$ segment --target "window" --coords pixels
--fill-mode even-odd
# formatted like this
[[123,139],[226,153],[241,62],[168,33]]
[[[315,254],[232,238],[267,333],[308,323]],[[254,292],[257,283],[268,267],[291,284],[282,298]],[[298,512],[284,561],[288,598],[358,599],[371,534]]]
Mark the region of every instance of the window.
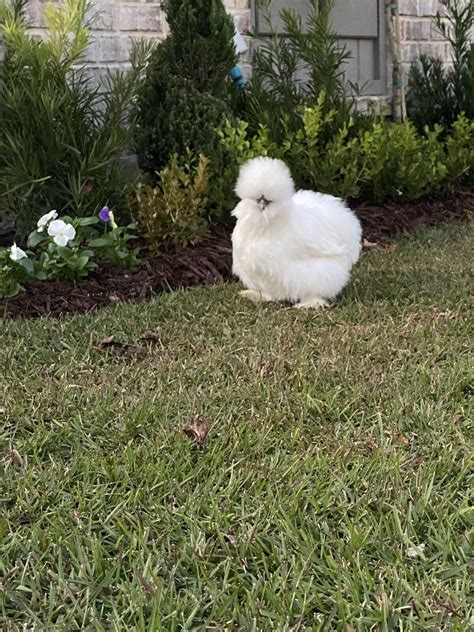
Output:
[[[384,0],[335,0],[332,15],[333,28],[340,36],[341,43],[345,45],[351,56],[347,63],[346,74],[347,79],[358,84],[361,94],[368,95],[379,95],[385,93],[385,59]],[[274,27],[277,31],[283,27],[278,13],[284,8],[292,8],[300,14],[304,20],[311,10],[309,0],[272,0],[271,7]],[[258,0],[254,0],[253,12],[254,24],[257,33],[264,36],[268,30],[268,26],[262,18],[258,4]]]

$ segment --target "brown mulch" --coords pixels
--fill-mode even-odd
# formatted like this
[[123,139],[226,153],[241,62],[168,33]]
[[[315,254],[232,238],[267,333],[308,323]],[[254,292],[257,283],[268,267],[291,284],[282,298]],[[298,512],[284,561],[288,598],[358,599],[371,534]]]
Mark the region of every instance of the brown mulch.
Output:
[[472,219],[474,211],[474,189],[472,190],[461,190],[447,200],[433,200],[427,199],[417,202],[399,204],[391,203],[384,204],[379,206],[362,202],[352,205],[358,216],[363,226],[364,236],[367,240],[374,242],[385,242],[402,233],[408,233],[424,226],[437,226],[448,221]]
[[[12,318],[29,318],[47,315],[57,316],[67,313],[82,313],[119,302],[130,301],[143,301],[161,292],[199,285],[209,285],[231,278],[231,251],[230,232],[219,229],[196,244],[154,257],[145,257],[142,267],[136,272],[125,271],[110,264],[101,265],[100,270],[78,284],[66,282],[37,282],[27,285],[25,292],[10,300],[0,300],[0,314]],[[447,201],[427,200],[410,204],[386,204],[378,206],[361,203],[353,205],[363,225],[364,238],[372,244],[388,241],[399,233],[408,232],[423,226],[434,226],[450,220],[465,220],[471,218],[474,211],[474,191],[461,191]]]

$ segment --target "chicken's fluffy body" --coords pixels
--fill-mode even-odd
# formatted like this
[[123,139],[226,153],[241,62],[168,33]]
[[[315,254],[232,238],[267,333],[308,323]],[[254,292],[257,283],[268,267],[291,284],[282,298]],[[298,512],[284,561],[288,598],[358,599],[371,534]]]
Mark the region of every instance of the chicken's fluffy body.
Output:
[[349,280],[351,268],[359,258],[361,247],[361,227],[357,218],[341,199],[311,191],[295,191],[291,176],[285,164],[280,161],[264,157],[251,160],[242,167],[236,187],[236,191],[241,200],[234,210],[237,221],[232,237],[233,251],[233,271],[254,297],[260,295],[260,300],[287,301],[304,306],[315,306],[336,297]]

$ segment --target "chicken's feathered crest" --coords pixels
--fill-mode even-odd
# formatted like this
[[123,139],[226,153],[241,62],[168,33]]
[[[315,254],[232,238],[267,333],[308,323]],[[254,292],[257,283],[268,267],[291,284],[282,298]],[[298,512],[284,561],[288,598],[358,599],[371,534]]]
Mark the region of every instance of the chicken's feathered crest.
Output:
[[262,197],[271,202],[276,202],[291,199],[295,191],[293,181],[289,170],[285,163],[280,160],[267,157],[257,157],[246,162],[241,168],[235,189],[236,193],[240,199],[250,199],[257,200]]

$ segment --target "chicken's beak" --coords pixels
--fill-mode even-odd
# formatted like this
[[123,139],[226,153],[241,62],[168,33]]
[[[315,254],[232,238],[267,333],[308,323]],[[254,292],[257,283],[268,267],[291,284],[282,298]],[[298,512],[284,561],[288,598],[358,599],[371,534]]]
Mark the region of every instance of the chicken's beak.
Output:
[[264,196],[261,196],[261,197],[257,199],[257,201],[260,211],[264,211],[270,202],[271,201],[267,200]]

